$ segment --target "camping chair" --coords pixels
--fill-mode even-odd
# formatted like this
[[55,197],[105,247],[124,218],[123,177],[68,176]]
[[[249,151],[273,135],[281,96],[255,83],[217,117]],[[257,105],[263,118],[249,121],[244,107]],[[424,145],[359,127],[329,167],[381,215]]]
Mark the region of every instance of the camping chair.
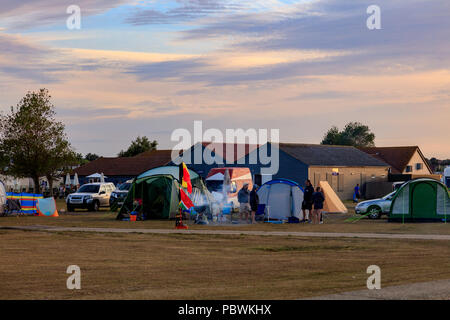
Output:
[[8,199],[7,202],[6,206],[5,215],[7,214],[11,214],[15,213],[17,214],[21,214],[22,212],[21,206],[19,200],[13,199]]

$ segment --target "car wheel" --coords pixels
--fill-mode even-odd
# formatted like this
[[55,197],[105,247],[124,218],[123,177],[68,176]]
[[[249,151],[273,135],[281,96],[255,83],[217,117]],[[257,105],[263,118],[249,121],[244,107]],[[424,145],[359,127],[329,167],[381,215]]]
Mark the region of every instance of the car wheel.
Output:
[[69,212],[73,212],[74,210],[74,208],[73,207],[68,205],[67,207],[67,211]]
[[368,217],[371,219],[379,219],[381,216],[381,209],[379,207],[373,206],[375,207],[370,207],[368,210]]

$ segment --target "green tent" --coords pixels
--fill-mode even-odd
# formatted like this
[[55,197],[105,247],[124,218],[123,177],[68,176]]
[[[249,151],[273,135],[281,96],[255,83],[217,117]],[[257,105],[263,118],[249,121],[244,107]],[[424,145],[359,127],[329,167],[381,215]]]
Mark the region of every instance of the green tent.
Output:
[[[144,220],[151,219],[174,219],[178,211],[179,201],[179,190],[180,186],[179,179],[179,166],[165,166],[150,170],[140,175],[134,180],[126,198],[116,219],[120,220],[128,217],[131,212],[136,211]],[[206,188],[200,176],[192,170],[189,170],[193,187],[193,191],[191,195],[191,199],[196,207],[201,207],[207,210],[211,208],[212,197]]]
[[450,200],[449,193],[445,185],[436,180],[427,178],[418,178],[410,181],[401,186],[394,196],[391,206],[389,216],[389,221],[447,221],[450,217]]

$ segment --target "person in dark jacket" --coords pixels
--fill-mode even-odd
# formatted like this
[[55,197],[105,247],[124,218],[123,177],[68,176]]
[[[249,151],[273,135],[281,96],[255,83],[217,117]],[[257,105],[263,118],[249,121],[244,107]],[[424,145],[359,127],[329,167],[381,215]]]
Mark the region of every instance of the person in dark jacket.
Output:
[[307,222],[309,221],[309,217],[310,215],[312,219],[312,204],[313,204],[312,200],[312,196],[314,192],[314,189],[310,181],[311,180],[306,180],[305,185],[304,194],[304,198],[302,204],[303,220],[301,221]]
[[313,212],[313,224],[319,224],[321,220],[321,216],[325,199],[325,197],[320,187],[316,187],[316,192],[313,193],[312,197],[314,209]]
[[251,193],[250,194],[250,200],[251,214],[252,224],[255,224],[256,222],[255,217],[259,202],[259,198],[257,193],[258,187],[259,186],[255,184],[252,189]]
[[240,218],[241,222],[243,219],[244,213],[246,218],[246,221],[248,221],[249,213],[251,208],[250,207],[250,192],[248,189],[249,185],[248,183],[244,183],[243,188],[239,190],[238,195],[238,201],[240,204]]

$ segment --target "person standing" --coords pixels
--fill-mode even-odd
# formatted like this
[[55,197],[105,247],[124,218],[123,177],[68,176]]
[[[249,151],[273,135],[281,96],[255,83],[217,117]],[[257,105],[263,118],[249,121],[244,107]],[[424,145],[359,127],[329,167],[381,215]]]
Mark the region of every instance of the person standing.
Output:
[[250,207],[250,193],[248,189],[249,184],[248,183],[244,183],[243,187],[238,193],[238,201],[240,204],[240,219],[242,222],[244,213],[246,217],[246,221],[248,221],[249,213],[251,208]]
[[304,194],[304,198],[302,204],[303,220],[301,221],[306,222],[308,222],[310,216],[312,219],[312,204],[313,204],[312,200],[312,196],[314,192],[314,188],[313,188],[311,183],[310,180],[306,180],[305,185]]
[[312,196],[314,208],[313,213],[313,224],[319,224],[321,220],[322,210],[323,210],[323,206],[325,199],[324,195],[320,187],[316,187],[316,192],[314,192]]
[[359,184],[357,184],[354,189],[354,195],[353,199],[355,203],[357,203],[361,197],[360,194],[360,188]]
[[250,193],[250,198],[251,216],[252,224],[255,224],[256,222],[255,217],[256,213],[259,203],[259,198],[257,193],[258,187],[259,186],[255,184],[253,187],[251,192]]

